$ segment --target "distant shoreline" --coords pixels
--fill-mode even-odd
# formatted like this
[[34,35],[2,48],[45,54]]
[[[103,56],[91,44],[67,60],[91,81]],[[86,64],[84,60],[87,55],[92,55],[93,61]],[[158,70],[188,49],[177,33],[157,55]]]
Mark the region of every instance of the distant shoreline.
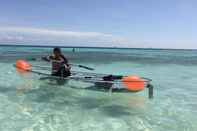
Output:
[[83,48],[98,49],[131,49],[146,50],[197,50],[197,49],[179,49],[163,48],[137,48],[121,47],[96,47],[80,46],[61,46],[45,45],[25,45],[19,44],[13,45],[15,44],[11,45],[12,44],[8,45],[4,44],[0,44],[0,47],[36,47],[40,48],[38,47],[49,48],[57,47],[64,48]]

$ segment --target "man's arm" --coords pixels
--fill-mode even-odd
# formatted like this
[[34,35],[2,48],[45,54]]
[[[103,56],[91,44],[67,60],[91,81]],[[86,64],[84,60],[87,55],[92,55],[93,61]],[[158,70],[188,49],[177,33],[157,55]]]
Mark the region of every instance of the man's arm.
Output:
[[46,56],[41,58],[43,59],[42,60],[49,62],[51,61],[52,57],[53,56],[47,56],[49,57]]

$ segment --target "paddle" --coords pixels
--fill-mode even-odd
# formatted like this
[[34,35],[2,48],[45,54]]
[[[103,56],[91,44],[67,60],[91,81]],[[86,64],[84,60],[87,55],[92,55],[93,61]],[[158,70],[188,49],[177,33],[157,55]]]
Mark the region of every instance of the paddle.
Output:
[[[68,65],[74,66],[85,69],[89,70],[93,71],[91,70],[95,70],[95,69],[84,65],[78,64],[70,64]],[[28,58],[25,60],[33,61],[37,61],[39,59],[37,58]],[[40,59],[42,60],[47,61],[43,58]]]
[[78,68],[83,68],[89,70],[94,70],[94,68],[88,67],[83,65],[71,64],[69,65],[80,67]]

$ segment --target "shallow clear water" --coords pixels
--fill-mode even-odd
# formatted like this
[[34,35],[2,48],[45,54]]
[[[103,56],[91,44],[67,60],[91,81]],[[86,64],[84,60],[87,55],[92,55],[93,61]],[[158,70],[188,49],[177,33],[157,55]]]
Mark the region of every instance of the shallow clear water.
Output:
[[[72,63],[84,64],[96,68],[95,72],[104,73],[127,74],[133,74],[153,79],[154,91],[154,99],[148,99],[147,90],[137,93],[128,93],[124,94],[116,93],[113,94],[86,90],[80,90],[69,87],[76,86],[78,87],[89,86],[85,83],[70,81],[64,85],[57,85],[48,81],[42,81],[38,79],[42,76],[34,74],[25,74],[21,75],[16,72],[13,65],[17,59],[25,58],[31,60],[31,58],[39,58],[40,56],[50,54],[51,48],[32,48],[22,47],[18,48],[12,47],[0,47],[0,124],[0,130],[5,131],[67,131],[107,131],[105,130],[117,131],[197,131],[197,88],[197,51],[177,50],[149,50],[127,49],[97,49],[83,48],[77,49],[74,54],[71,49],[64,49],[64,53]],[[29,61],[33,64],[46,65],[46,63],[39,61]]]

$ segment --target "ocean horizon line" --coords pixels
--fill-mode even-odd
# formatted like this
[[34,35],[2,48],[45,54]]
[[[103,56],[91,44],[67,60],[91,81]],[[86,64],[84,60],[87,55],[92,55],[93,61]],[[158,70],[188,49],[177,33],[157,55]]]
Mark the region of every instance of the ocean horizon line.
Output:
[[5,46],[10,47],[36,47],[51,48],[57,47],[64,48],[83,48],[98,49],[132,49],[147,50],[197,50],[197,49],[191,49],[175,48],[147,48],[135,47],[131,48],[133,47],[114,47],[116,46],[112,47],[106,47],[102,46],[104,47],[98,46],[100,47],[94,46],[67,46],[51,45],[32,45],[16,44],[0,44],[0,47],[7,47]]

